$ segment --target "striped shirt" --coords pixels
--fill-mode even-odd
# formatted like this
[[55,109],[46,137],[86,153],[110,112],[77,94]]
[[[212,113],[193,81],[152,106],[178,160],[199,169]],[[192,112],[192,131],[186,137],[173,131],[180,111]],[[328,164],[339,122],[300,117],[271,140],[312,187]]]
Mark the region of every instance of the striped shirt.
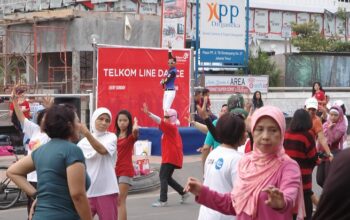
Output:
[[315,167],[317,159],[317,153],[315,145],[315,141],[312,135],[308,132],[292,132],[288,130],[285,134],[284,141],[284,147],[287,154],[299,164],[301,170],[303,186],[304,192],[308,191],[312,189],[312,176],[313,168]]

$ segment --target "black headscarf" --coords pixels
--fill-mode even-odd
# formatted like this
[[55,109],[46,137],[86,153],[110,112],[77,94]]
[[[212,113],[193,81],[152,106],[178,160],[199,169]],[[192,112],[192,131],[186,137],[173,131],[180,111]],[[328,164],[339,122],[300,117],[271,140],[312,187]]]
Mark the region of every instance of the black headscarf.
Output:
[[350,220],[350,192],[349,188],[350,184],[350,149],[345,149],[337,154],[333,161],[331,163],[330,169],[326,180],[323,188],[323,192],[320,199],[317,209],[316,213],[314,215],[313,220]]

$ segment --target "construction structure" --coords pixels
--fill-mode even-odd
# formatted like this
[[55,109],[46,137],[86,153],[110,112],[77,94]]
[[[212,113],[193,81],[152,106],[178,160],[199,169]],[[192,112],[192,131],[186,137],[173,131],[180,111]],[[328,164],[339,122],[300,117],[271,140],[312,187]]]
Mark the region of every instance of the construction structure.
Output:
[[[98,39],[97,43],[119,45],[150,47],[159,47],[161,31],[161,10],[162,0],[18,0],[0,0],[0,87],[12,86],[16,81],[27,85],[29,89],[35,92],[41,89],[48,89],[56,93],[83,93],[88,90],[92,90],[93,85],[94,49],[91,37],[94,36],[94,40]],[[346,13],[350,11],[350,2],[346,0],[281,0],[277,1],[265,0],[250,0],[249,44],[251,49],[260,48],[264,51],[276,54],[286,54],[286,43],[285,28],[293,22],[300,23],[310,21],[314,19],[320,24],[320,32],[327,36],[338,36],[345,40],[350,40],[350,22],[349,13],[337,14],[338,8],[344,8]],[[185,29],[187,41],[191,41],[195,32],[196,0],[187,0],[186,25]],[[124,35],[126,21],[130,21],[131,37],[126,39]],[[291,48],[291,52],[297,52],[296,48]]]
[[[126,14],[121,12],[130,12],[133,5],[138,5],[134,1],[128,0],[105,3],[106,1],[70,1],[62,0],[58,1],[28,0],[7,1],[3,0],[0,3],[0,24],[2,28],[0,32],[0,63],[1,73],[0,78],[2,87],[13,86],[16,82],[27,86],[29,92],[36,93],[40,90],[49,90],[53,93],[83,93],[92,89],[93,75],[93,58],[94,48],[90,37],[97,36],[99,43],[154,47],[159,46],[160,17],[155,14],[149,13],[142,14],[136,13]],[[134,36],[127,40],[124,39],[124,28],[126,16],[132,25]],[[159,5],[156,0],[154,5]]]

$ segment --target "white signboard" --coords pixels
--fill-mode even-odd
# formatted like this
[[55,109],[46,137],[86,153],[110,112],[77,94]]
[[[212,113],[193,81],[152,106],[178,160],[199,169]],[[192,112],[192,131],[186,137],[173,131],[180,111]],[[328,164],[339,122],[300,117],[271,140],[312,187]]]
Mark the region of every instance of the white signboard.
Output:
[[227,93],[231,94],[237,92],[244,94],[250,94],[256,91],[260,91],[262,93],[268,93],[269,79],[268,75],[256,76],[216,76],[218,75],[213,76],[205,75],[205,87],[209,89],[211,93]]
[[280,11],[270,11],[270,32],[273,33],[281,33],[282,25],[282,12]]
[[201,24],[200,28],[201,36],[201,47],[206,48],[225,49],[229,48],[234,49],[245,49],[245,36],[246,26],[245,11],[246,1],[244,0],[237,1],[227,0],[219,0],[215,1],[209,0],[201,0]]
[[345,35],[345,20],[342,19],[337,17],[336,20],[336,34],[341,37],[344,37]]
[[113,11],[122,12],[136,12],[137,10],[137,4],[130,0],[121,0],[123,1],[115,2],[113,7]]
[[318,23],[320,34],[323,30],[323,16],[320,14],[311,14],[311,20],[316,22],[317,25]]
[[254,12],[255,14],[254,10],[249,10],[249,30],[250,32],[254,32]]
[[326,36],[331,36],[335,35],[335,16],[331,14],[327,14],[326,12],[325,16],[324,25],[324,31]]
[[201,0],[201,5],[200,9],[201,13],[200,26],[201,61],[206,62],[214,62],[231,63],[244,64],[244,52],[246,48],[245,42],[246,38],[246,0],[234,0],[236,1],[228,0]]
[[310,18],[310,17],[309,13],[298,13],[297,16],[297,23],[299,24],[303,24],[309,22]]
[[192,37],[192,22],[191,24],[192,18],[192,4],[187,4],[186,9],[186,16],[187,14],[186,19],[186,39],[192,39],[193,35]]
[[292,12],[283,12],[283,26],[291,26],[292,22],[296,22],[296,14]]
[[157,4],[145,3],[141,3],[139,9],[139,13],[142,14],[149,14],[153,15],[157,14]]
[[257,33],[268,33],[268,10],[255,10],[255,20],[254,25],[256,34]]
[[292,31],[291,26],[283,26],[282,28],[282,32],[281,34],[282,38],[291,38],[292,36]]

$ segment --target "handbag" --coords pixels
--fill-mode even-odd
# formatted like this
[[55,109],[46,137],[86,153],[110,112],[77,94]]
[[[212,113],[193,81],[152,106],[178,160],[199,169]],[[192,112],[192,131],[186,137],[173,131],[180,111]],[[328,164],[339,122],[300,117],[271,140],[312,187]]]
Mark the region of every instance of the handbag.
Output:
[[[331,163],[328,159],[326,160],[323,159],[319,165],[318,164],[316,175],[316,180],[317,184],[322,188],[326,180],[330,167]],[[338,152],[340,152],[340,150],[339,149],[335,149],[331,151],[335,158]]]
[[322,160],[320,164],[318,165],[316,175],[316,180],[317,184],[321,187],[323,187],[324,184],[329,170],[330,165],[330,161],[328,160]]

